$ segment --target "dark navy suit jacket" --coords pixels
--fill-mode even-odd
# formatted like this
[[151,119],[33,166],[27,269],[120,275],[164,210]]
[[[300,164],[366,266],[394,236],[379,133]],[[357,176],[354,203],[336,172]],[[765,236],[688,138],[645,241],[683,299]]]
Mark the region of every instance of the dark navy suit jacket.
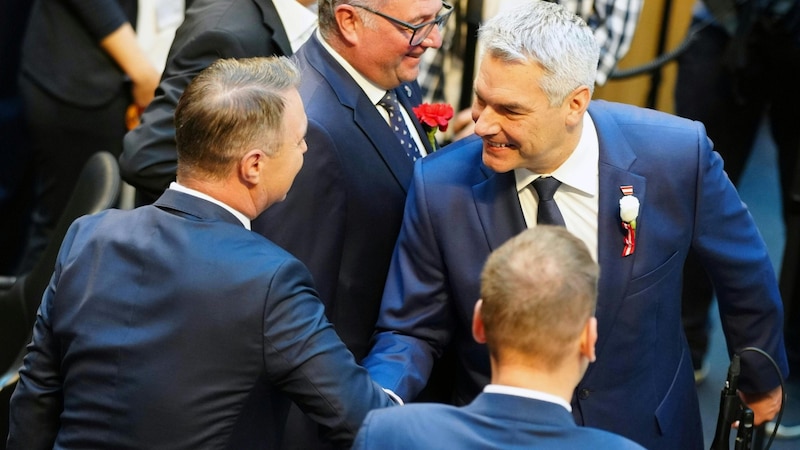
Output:
[[[303,74],[300,89],[309,123],[306,140],[308,147],[303,166],[285,201],[272,207],[254,221],[253,228],[290,252],[309,267],[330,319],[345,343],[358,359],[366,355],[377,317],[382,293],[394,245],[402,221],[403,207],[413,170],[412,162],[383,118],[360,87],[345,70],[323,47],[314,34],[298,51],[294,57]],[[408,111],[421,101],[418,84],[402,84],[395,90],[399,100]],[[430,145],[419,123],[415,122],[426,146]]]
[[331,439],[348,446],[369,409],[392,404],[386,395],[355,362],[327,320],[306,268],[289,254],[261,236],[246,230],[234,216],[216,204],[168,189],[156,204],[131,211],[108,211],[76,221],[64,241],[51,282],[43,298],[29,351],[11,405],[9,449],[79,448],[246,449],[278,447],[290,397],[313,418],[331,430]]
[[481,393],[471,404],[461,407],[439,404],[412,404],[404,407],[373,411],[369,413],[354,443],[353,450],[399,450],[452,449],[467,450],[502,449],[506,450],[538,448],[542,449],[581,450],[644,450],[641,446],[622,437],[601,430],[577,426],[571,414],[562,406],[541,400],[495,393]]
[[[403,208],[413,170],[413,163],[383,118],[362,89],[322,45],[315,34],[292,56],[302,72],[300,91],[308,119],[307,146],[303,166],[285,200],[269,209],[253,222],[253,230],[261,233],[299,259],[309,268],[329,318],[344,342],[358,360],[366,355],[377,317],[390,260],[402,220]],[[307,422],[296,424],[293,409],[288,428],[288,449],[324,449],[315,439],[316,431]],[[399,100],[408,111],[421,100],[418,84],[402,84],[395,91]],[[417,122],[419,134],[425,136]]]
[[[680,320],[682,264],[690,248],[698,255],[714,282],[730,350],[738,351],[750,345],[765,349],[787,373],[782,334],[782,308],[773,269],[764,243],[750,215],[723,170],[722,160],[712,147],[701,124],[650,110],[593,100],[589,110],[599,136],[599,183],[598,256],[601,272],[597,310],[598,326],[597,359],[575,391],[572,408],[578,424],[602,428],[628,437],[651,449],[701,448],[703,441],[691,363]],[[468,138],[434,154],[417,165],[386,288],[375,343],[364,363],[377,382],[409,400],[423,387],[432,363],[450,341],[455,344],[460,365],[457,392],[460,404],[469,403],[489,380],[490,370],[487,348],[474,342],[470,329],[474,303],[479,297],[479,273],[490,252],[526,228],[512,172],[497,175],[481,163],[482,141]],[[779,384],[773,369],[766,359],[752,352],[742,355],[746,362],[739,388],[748,392],[766,392]],[[622,257],[624,235],[618,204],[624,185],[631,185],[641,202],[634,255]]]

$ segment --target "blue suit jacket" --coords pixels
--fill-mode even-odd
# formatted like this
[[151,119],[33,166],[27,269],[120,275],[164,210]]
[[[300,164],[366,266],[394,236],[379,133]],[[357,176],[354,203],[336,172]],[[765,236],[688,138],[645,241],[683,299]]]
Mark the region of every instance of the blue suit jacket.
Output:
[[456,449],[462,450],[475,449],[552,449],[643,450],[641,446],[622,437],[601,430],[577,426],[569,412],[560,405],[535,399],[492,393],[482,393],[470,404],[460,408],[441,404],[412,404],[404,407],[373,411],[369,413],[356,438],[353,450]]
[[329,437],[348,446],[369,409],[390,405],[390,400],[355,362],[326,319],[306,268],[289,254],[257,234],[247,231],[233,215],[215,204],[170,189],[153,205],[130,211],[110,211],[79,219],[70,229],[64,241],[51,282],[43,298],[29,351],[11,405],[9,449],[70,448],[274,448],[279,444],[290,397],[313,418],[334,431]]
[[[736,351],[755,345],[770,353],[787,373],[782,337],[782,309],[772,266],[754,222],[724,172],[721,158],[713,150],[701,124],[645,109],[594,100],[589,109],[599,136],[599,182],[598,255],[601,272],[597,310],[598,325],[597,362],[592,364],[572,399],[577,423],[618,432],[652,449],[701,448],[702,434],[690,360],[680,321],[682,268],[687,253],[692,247],[706,267],[715,285],[729,348]],[[410,400],[423,387],[432,363],[450,341],[454,342],[462,376],[457,381],[457,402],[468,403],[490,379],[488,352],[471,338],[470,326],[474,303],[479,297],[479,274],[489,253],[525,227],[512,172],[495,174],[481,163],[481,140],[471,139],[457,143],[417,165],[385,293],[374,347],[364,362],[377,382]],[[632,185],[641,205],[637,226],[635,254],[622,258],[624,230],[621,225],[618,203],[623,185]],[[746,365],[739,387],[748,392],[764,392],[779,384],[769,362],[752,352],[743,355]]]
[[[302,72],[300,90],[309,123],[306,140],[308,147],[303,166],[284,202],[275,205],[254,221],[253,228],[293,254],[307,266],[312,274],[329,318],[344,342],[359,360],[366,355],[377,318],[384,285],[395,242],[402,222],[403,207],[414,166],[384,119],[360,87],[313,35],[293,56]],[[408,111],[421,101],[418,84],[402,84],[395,90],[399,100]],[[419,123],[415,122],[426,146],[430,145]]]

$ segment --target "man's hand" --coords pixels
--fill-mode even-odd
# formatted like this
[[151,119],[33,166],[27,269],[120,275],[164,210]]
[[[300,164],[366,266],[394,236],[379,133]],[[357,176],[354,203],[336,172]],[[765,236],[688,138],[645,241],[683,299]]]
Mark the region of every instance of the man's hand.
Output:
[[160,79],[160,74],[155,68],[150,65],[142,68],[140,75],[137,79],[132,79],[132,83],[131,92],[134,103],[139,109],[140,114],[147,107],[154,97],[155,90],[158,86]]
[[153,98],[155,89],[159,82],[160,74],[151,63],[137,41],[135,32],[130,24],[126,22],[101,40],[100,45],[103,50],[108,53],[132,81],[132,95],[134,104],[142,111]]
[[766,393],[754,394],[749,394],[739,391],[739,397],[754,413],[754,426],[758,426],[774,418],[780,409],[783,397],[783,392],[780,386]]

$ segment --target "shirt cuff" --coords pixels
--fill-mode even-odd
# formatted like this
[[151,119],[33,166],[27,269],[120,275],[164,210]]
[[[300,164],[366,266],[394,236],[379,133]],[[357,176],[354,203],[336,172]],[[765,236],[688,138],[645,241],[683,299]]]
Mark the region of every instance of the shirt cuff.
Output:
[[401,406],[404,405],[404,402],[401,397],[400,397],[390,389],[383,388],[383,390],[396,404]]

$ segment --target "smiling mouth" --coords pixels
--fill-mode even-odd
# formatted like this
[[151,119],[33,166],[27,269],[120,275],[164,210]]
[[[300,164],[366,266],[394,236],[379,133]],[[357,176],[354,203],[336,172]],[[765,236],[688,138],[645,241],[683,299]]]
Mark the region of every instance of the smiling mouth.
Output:
[[512,145],[513,144],[495,142],[488,140],[484,140],[484,143],[487,147],[492,148],[512,148],[516,146]]

